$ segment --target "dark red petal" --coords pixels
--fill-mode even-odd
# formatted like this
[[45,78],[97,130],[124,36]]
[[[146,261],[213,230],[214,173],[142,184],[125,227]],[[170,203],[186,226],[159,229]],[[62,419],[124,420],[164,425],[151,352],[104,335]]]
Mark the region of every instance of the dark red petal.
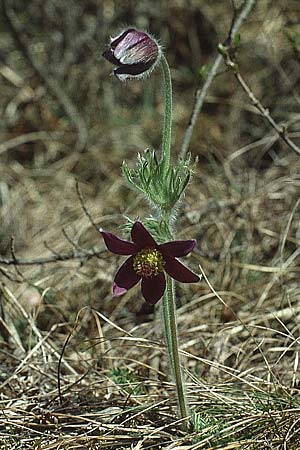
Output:
[[142,293],[147,303],[154,304],[158,302],[160,300],[164,293],[166,286],[165,274],[162,272],[157,275],[158,276],[146,278],[142,278],[142,282],[141,285],[142,289]]
[[141,248],[149,247],[152,248],[158,247],[155,241],[151,235],[140,221],[136,221],[133,226],[131,232],[131,237],[134,243]]
[[163,255],[165,254],[169,255],[173,257],[182,257],[187,255],[192,251],[196,244],[196,240],[177,240],[175,241],[169,242],[162,244],[158,246]]
[[199,281],[200,280],[199,276],[194,273],[180,262],[174,258],[168,258],[165,262],[164,269],[171,277],[180,282],[187,283],[194,283]]
[[131,34],[136,32],[137,31],[133,28],[128,28],[116,37],[113,39],[111,41],[110,45],[112,49],[115,49],[116,47],[128,34],[131,35]]
[[113,253],[121,255],[134,255],[138,252],[138,248],[137,247],[134,243],[127,241],[121,239],[115,235],[111,233],[103,231],[101,231],[101,233],[104,239],[107,248]]
[[128,258],[119,269],[115,276],[113,287],[113,292],[114,296],[118,296],[125,293],[136,284],[138,283],[141,277],[137,275],[133,268],[133,256]]
[[103,57],[113,64],[117,65],[118,67],[121,64],[119,60],[115,57],[112,49],[111,48],[106,50],[102,53],[102,55]]
[[139,63],[130,65],[128,64],[120,64],[122,63],[115,64],[119,66],[117,69],[114,69],[114,75],[118,78],[119,76],[124,74],[132,77],[137,76],[145,72],[153,65],[154,61],[152,59],[152,61],[145,63]]

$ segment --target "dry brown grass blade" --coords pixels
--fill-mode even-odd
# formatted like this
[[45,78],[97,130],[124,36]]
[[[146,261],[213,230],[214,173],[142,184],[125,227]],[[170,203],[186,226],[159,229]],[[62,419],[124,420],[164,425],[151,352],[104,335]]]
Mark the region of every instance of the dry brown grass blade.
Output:
[[[0,118],[0,271],[1,285],[0,340],[0,448],[4,450],[124,450],[196,450],[300,450],[299,422],[300,402],[299,379],[300,324],[299,248],[300,240],[299,223],[300,157],[291,151],[250,102],[229,71],[217,72],[188,145],[198,164],[194,167],[193,179],[178,212],[176,224],[179,239],[197,238],[197,247],[186,264],[196,271],[200,264],[205,276],[197,285],[177,285],[180,348],[195,427],[194,432],[184,433],[177,419],[173,384],[168,381],[168,360],[159,312],[143,302],[138,286],[119,298],[111,298],[111,284],[122,259],[106,253],[98,227],[120,234],[126,218],[147,217],[150,211],[139,195],[128,190],[121,177],[120,164],[125,159],[132,168],[137,154],[147,147],[160,149],[162,98],[159,74],[142,83],[128,83],[125,87],[109,76],[110,68],[99,58],[100,50],[122,22],[146,27],[161,39],[171,65],[174,84],[174,143],[182,140],[192,107],[190,101],[198,84],[200,67],[208,62],[207,74],[217,66],[209,66],[232,21],[232,2],[136,1],[127,2],[87,0],[7,2],[31,56],[63,90],[83,120],[89,136],[84,153],[77,150],[80,124],[60,106],[65,100],[51,95],[43,80],[24,58],[24,51],[16,46],[5,23],[0,22]],[[264,107],[269,108],[276,123],[285,125],[290,139],[299,147],[299,25],[295,19],[299,6],[298,0],[278,2],[259,1],[241,28],[241,41],[229,56],[239,62],[240,72]],[[63,404],[58,401],[57,370],[61,358],[60,377]],[[234,1],[236,8],[248,4]],[[71,335],[62,355],[63,345]]]

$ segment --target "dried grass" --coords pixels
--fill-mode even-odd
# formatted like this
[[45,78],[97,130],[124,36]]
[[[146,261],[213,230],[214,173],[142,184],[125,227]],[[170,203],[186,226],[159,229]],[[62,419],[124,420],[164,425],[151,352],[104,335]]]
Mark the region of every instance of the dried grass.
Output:
[[[163,337],[159,306],[154,313],[141,302],[138,289],[115,301],[111,297],[111,283],[119,261],[104,251],[102,240],[82,210],[75,185],[77,179],[87,208],[98,226],[117,231],[124,215],[145,217],[149,210],[141,199],[125,187],[120,176],[120,162],[126,158],[132,165],[138,152],[148,145],[159,147],[160,122],[154,114],[162,108],[158,74],[142,86],[136,83],[120,86],[107,77],[108,67],[95,58],[98,41],[94,35],[87,40],[90,54],[70,64],[66,83],[70,97],[80,108],[89,132],[85,152],[74,151],[77,132],[41,82],[34,79],[34,73],[15,49],[8,33],[0,34],[6,65],[13,70],[14,77],[8,71],[1,87],[0,208],[1,345],[0,350],[0,449],[107,449],[249,449],[298,450],[300,446],[299,419],[299,270],[300,166],[299,157],[281,141],[255,111],[230,75],[224,73],[216,79],[194,133],[191,149],[199,161],[177,221],[178,237],[196,237],[199,245],[189,260],[190,267],[205,274],[200,285],[178,287],[178,320],[182,361],[187,381],[187,393],[195,417],[196,431],[185,433],[176,417],[176,401],[168,373],[168,359]],[[297,0],[274,4],[265,0],[260,2],[242,32],[242,45],[238,53],[240,68],[257,95],[280,122],[289,123],[290,138],[299,143],[298,114],[299,63],[285,34],[297,30],[298,25],[287,25],[299,7]],[[175,89],[175,137],[178,148],[190,113],[195,75],[180,65],[174,71]],[[175,49],[170,38],[172,31],[182,37],[181,12],[185,10],[193,34],[199,32],[185,2],[174,2],[175,17],[167,20],[165,6],[157,7],[167,24],[162,36],[174,68],[182,56],[191,57],[185,41]],[[217,1],[201,9],[204,19],[213,24],[210,39],[216,39],[213,30],[220,32],[218,23],[231,17]],[[105,2],[102,45],[115,26],[113,18],[121,11],[116,2]],[[143,12],[153,19],[153,31],[161,26],[161,20],[141,1],[133,21],[142,22]],[[50,39],[40,57],[55,61],[55,45]],[[37,37],[34,33],[40,26],[37,20],[27,35],[38,58]],[[58,255],[66,255],[66,260],[30,264],[40,258],[55,259]],[[15,147],[11,140],[41,130]],[[4,260],[19,258],[22,265],[5,264]],[[37,16],[38,1],[34,0],[30,8]],[[23,31],[28,19],[26,14],[20,18]],[[97,2],[86,2],[93,9]],[[61,396],[58,390],[58,367]]]

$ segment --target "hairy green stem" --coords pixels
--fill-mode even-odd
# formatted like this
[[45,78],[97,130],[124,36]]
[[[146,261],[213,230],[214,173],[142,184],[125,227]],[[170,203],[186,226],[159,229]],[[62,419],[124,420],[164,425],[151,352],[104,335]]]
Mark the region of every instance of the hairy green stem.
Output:
[[165,107],[164,116],[164,128],[163,132],[162,153],[162,159],[163,163],[164,173],[168,170],[170,164],[171,142],[172,116],[172,84],[170,71],[168,63],[164,55],[162,55],[161,60],[161,66],[163,74],[164,80]]
[[[165,331],[166,338],[172,374],[175,382],[180,418],[186,418],[189,416],[189,410],[185,394],[183,377],[180,365],[176,316],[175,294],[174,283],[170,276],[166,275],[166,290],[163,297],[163,311]],[[161,64],[164,80],[165,107],[164,118],[163,140],[162,145],[162,154],[161,158],[163,169],[163,175],[166,175],[170,167],[171,145],[172,115],[172,86],[170,70],[166,58],[162,54]],[[161,212],[161,217],[169,227],[171,214],[173,213],[169,209]],[[187,422],[185,427],[188,428]]]
[[178,338],[176,318],[175,293],[173,280],[167,275],[167,284],[165,293],[163,297],[163,312],[166,338],[172,373],[175,381],[177,397],[180,415],[181,418],[185,418],[189,416],[189,409],[185,393],[183,377],[180,365],[180,361],[178,343]]

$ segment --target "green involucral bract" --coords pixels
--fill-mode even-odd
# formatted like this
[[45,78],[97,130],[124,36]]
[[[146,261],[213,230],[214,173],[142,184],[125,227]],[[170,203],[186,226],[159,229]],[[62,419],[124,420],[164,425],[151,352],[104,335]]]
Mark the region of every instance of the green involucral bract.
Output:
[[166,171],[162,161],[159,161],[154,151],[146,150],[143,155],[139,154],[135,169],[130,169],[124,161],[122,168],[124,176],[131,187],[143,193],[151,203],[165,211],[171,211],[182,195],[189,181],[191,174],[191,170],[189,166],[190,159],[182,160],[174,166],[169,166]]

